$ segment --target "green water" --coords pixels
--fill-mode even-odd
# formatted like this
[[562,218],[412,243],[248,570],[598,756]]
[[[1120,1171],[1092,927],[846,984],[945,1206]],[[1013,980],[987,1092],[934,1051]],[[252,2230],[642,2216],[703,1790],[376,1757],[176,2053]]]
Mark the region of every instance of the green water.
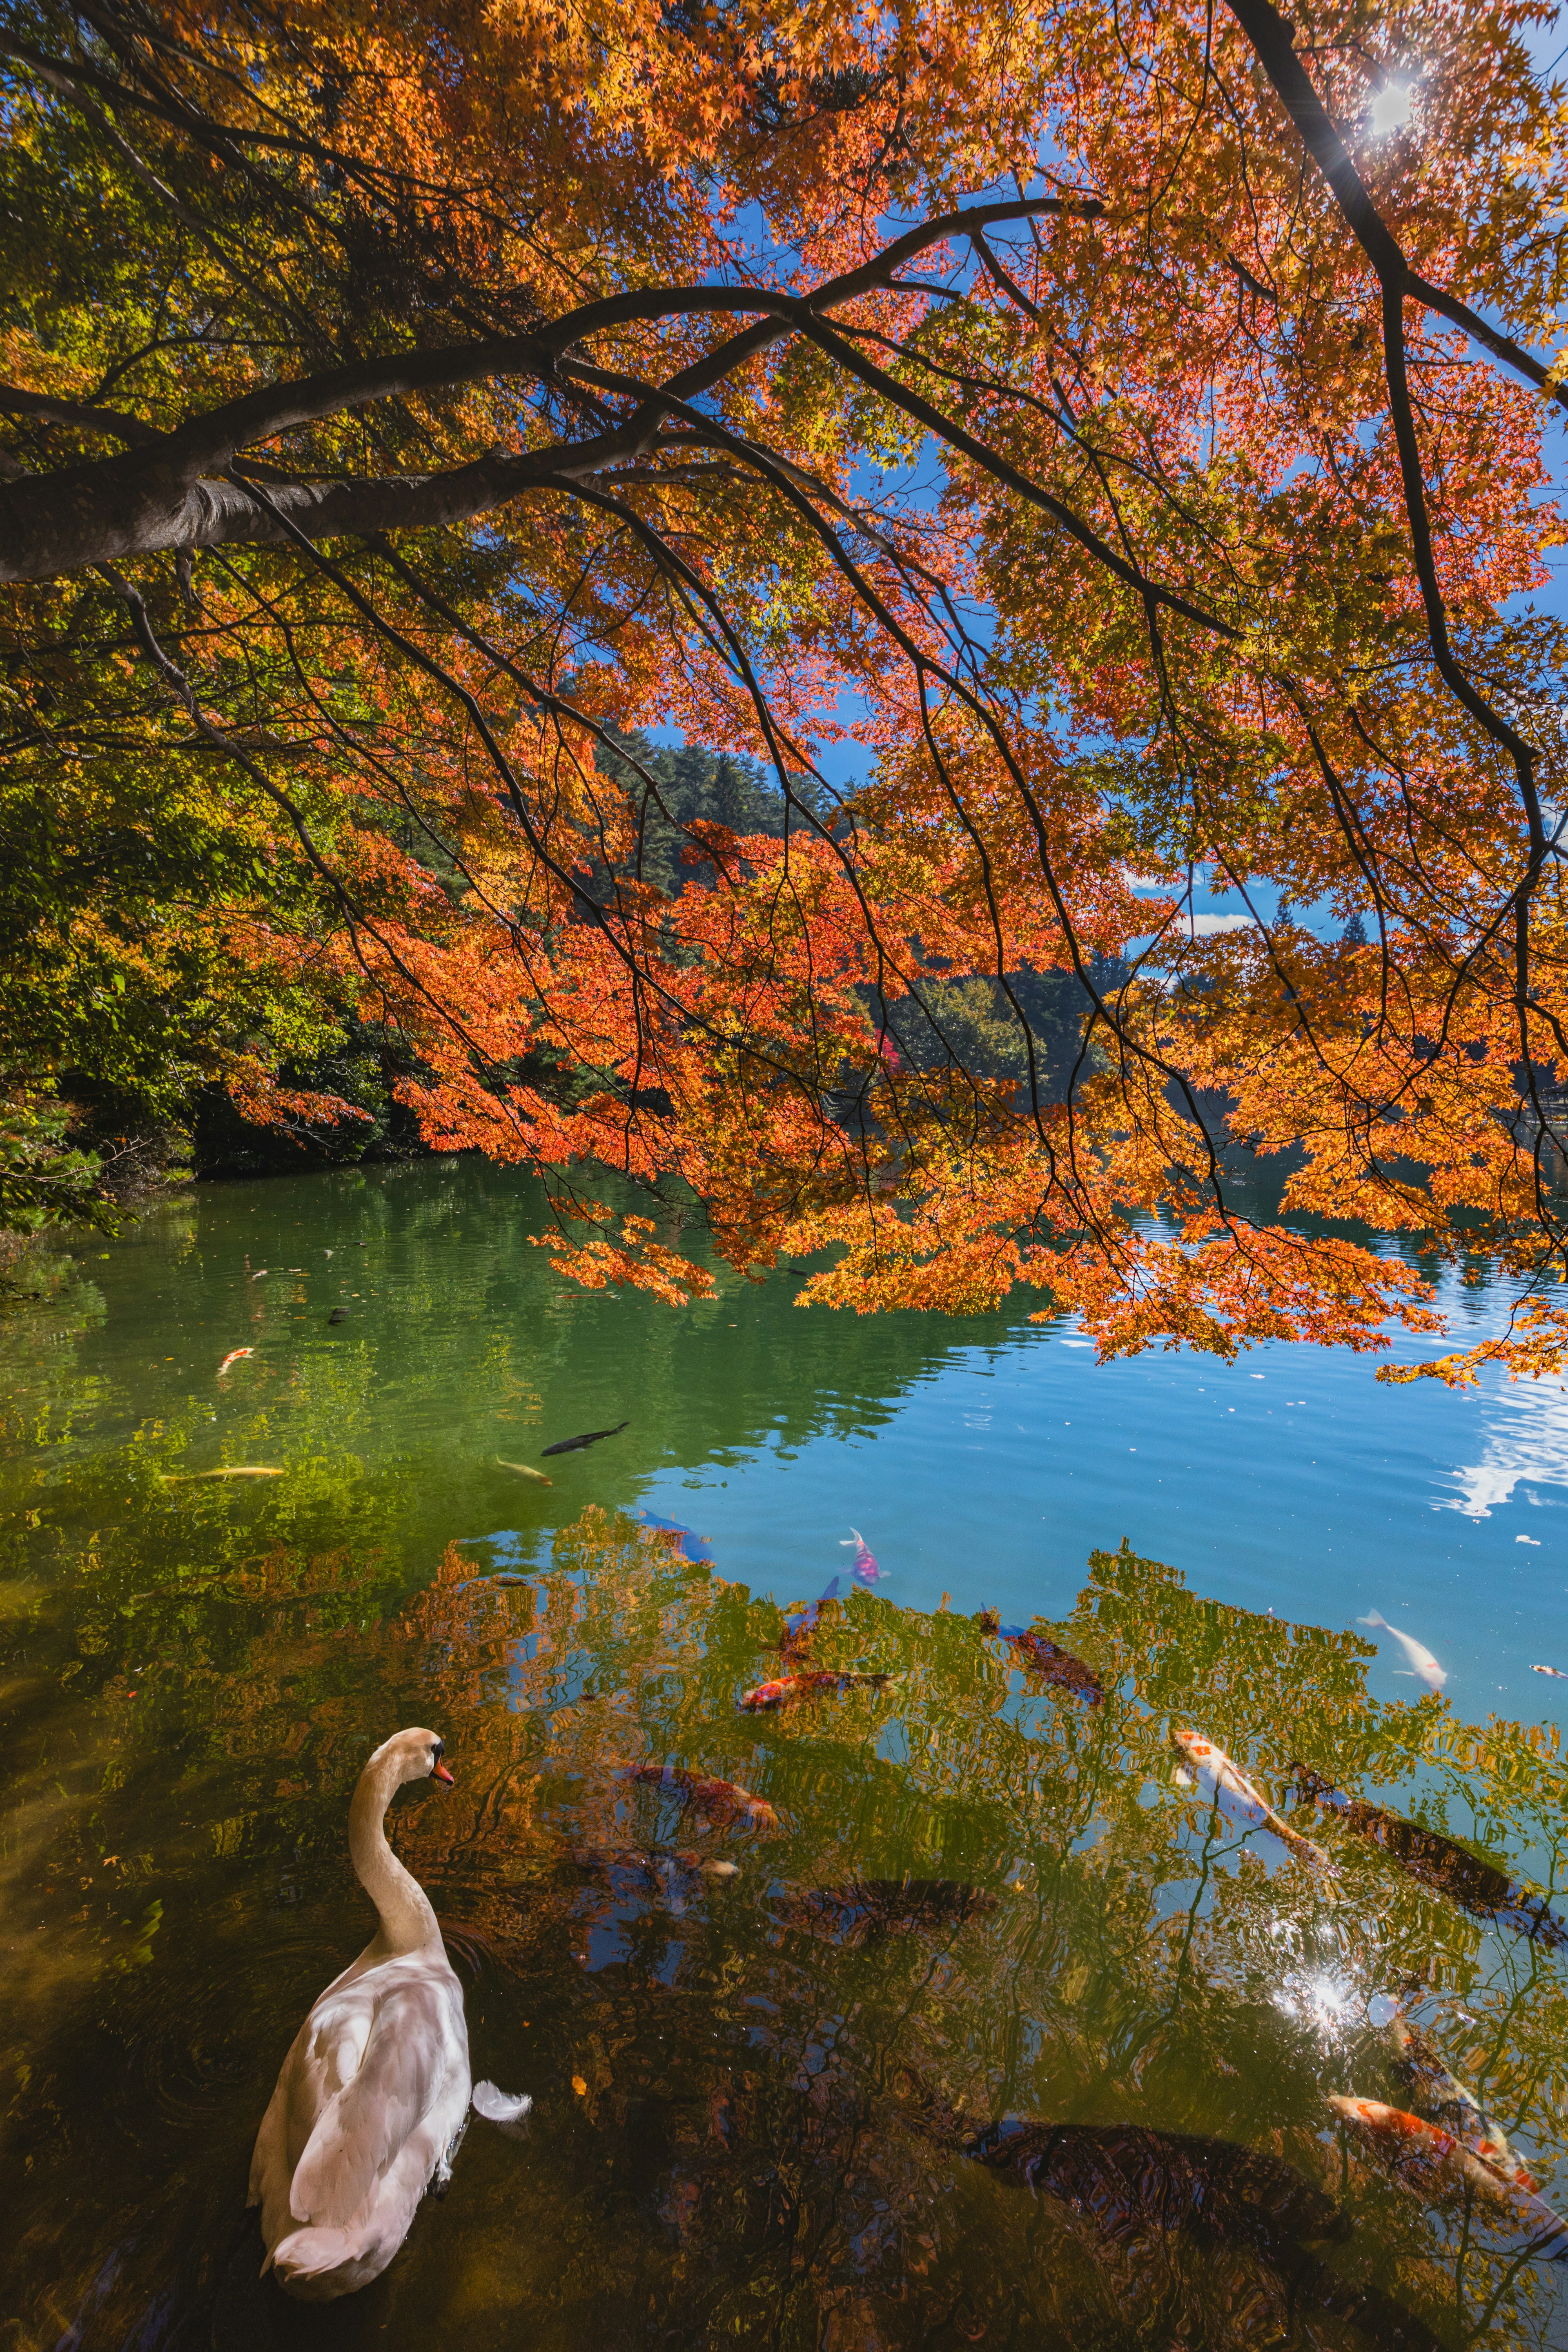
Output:
[[[954,1325],[796,1314],[788,1274],[686,1312],[563,1288],[537,1248],[542,1201],[515,1176],[464,1164],[203,1191],[108,1249],[52,1261],[5,1326],[3,1809],[5,2314],[17,2347],[763,2345],[794,2347],[1552,2345],[1568,2342],[1567,2275],[1484,2206],[1413,2193],[1333,2125],[1330,2091],[1416,2104],[1379,2022],[1397,1991],[1564,2210],[1564,1954],[1472,1916],[1336,1822],[1314,1828],[1342,1867],[1332,1881],[1175,1782],[1172,1726],[1198,1724],[1287,1808],[1297,1758],[1552,1888],[1564,1839],[1563,1772],[1553,1723],[1488,1720],[1474,1657],[1504,1654],[1496,1577],[1468,1650],[1451,1633],[1452,1707],[1393,1681],[1337,1590],[1274,1617],[1236,1602],[1279,1531],[1258,1503],[1227,1569],[1222,1495],[1198,1541],[1158,1472],[1089,1471],[1132,1398],[1148,1447],[1164,1407],[1014,1318]],[[300,2018],[370,1931],[343,1841],[347,1800],[369,1748],[412,1721],[440,1730],[459,1785],[400,1796],[391,1834],[438,1908],[467,1994],[474,2071],[536,2102],[515,2137],[478,2121],[385,2277],[338,2306],[301,2309],[266,2281],[243,2184],[256,2126]],[[887,1670],[897,1680],[760,1717],[738,1710],[740,1692],[779,1668],[780,1609],[847,1570],[852,1518],[890,1572],[824,1622],[813,1663]],[[1099,1708],[1031,1680],[968,1613],[989,1599],[1049,1627],[1105,1684]],[[728,1778],[768,1800],[776,1831],[728,1824],[624,1774],[650,1760]],[[1026,2119],[1060,2126],[1036,2188],[984,2157],[985,2126]],[[949,1885],[879,1919],[821,1893],[907,1875]],[[1448,1520],[1391,1596],[1431,1604],[1452,1581]],[[626,1419],[622,1434],[543,1464],[546,1489],[497,1465]],[[1190,1451],[1216,1392],[1211,1366],[1167,1410]],[[648,1508],[711,1539],[695,1561],[634,1516]],[[222,1464],[280,1468],[278,1479],[199,1480]],[[706,1878],[680,1856],[733,1860],[733,1879]],[[966,1431],[956,1449],[934,1427],[941,1399]]]

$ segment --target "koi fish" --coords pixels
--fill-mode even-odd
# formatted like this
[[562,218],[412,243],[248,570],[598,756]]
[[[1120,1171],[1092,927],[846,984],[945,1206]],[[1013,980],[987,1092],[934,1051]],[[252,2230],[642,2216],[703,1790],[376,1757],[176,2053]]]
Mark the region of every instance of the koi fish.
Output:
[[1485,2113],[1474,2095],[1449,2072],[1436,2049],[1397,2007],[1384,2029],[1398,2053],[1396,2067],[1416,2096],[1434,2112],[1426,2118],[1448,2130],[1513,2185],[1533,2194],[1536,2184],[1514,2156],[1505,2134]]
[[607,1437],[618,1433],[630,1424],[627,1419],[620,1423],[606,1429],[577,1434],[564,1441],[560,1441],[542,1449],[542,1459],[583,1449]]
[[692,1564],[712,1563],[714,1556],[710,1539],[700,1536],[685,1525],[644,1510],[641,1514],[642,1523],[651,1529],[673,1535],[679,1538],[674,1549]]
[[1409,1661],[1408,1669],[1394,1671],[1410,1674],[1422,1680],[1434,1691],[1441,1691],[1447,1677],[1429,1649],[1414,1637],[1394,1628],[1374,1612],[1357,1620],[1361,1623],[1387,1632],[1399,1645]]
[[803,1655],[808,1650],[825,1605],[837,1601],[839,1580],[836,1575],[830,1581],[819,1600],[809,1603],[793,1615],[786,1615],[779,1643],[781,1656],[787,1662]]
[[807,1668],[763,1682],[744,1693],[739,1704],[742,1708],[752,1712],[787,1707],[808,1698],[858,1686],[883,1689],[895,1679],[891,1674],[880,1672],[853,1672]]
[[1026,1669],[1043,1680],[1086,1698],[1092,1706],[1103,1704],[1104,1686],[1099,1675],[1081,1660],[1042,1635],[1024,1627],[1004,1626],[994,1609],[977,1612],[976,1622],[984,1632],[1002,1637],[1016,1653]]
[[[1171,2241],[1180,2235],[1203,2252],[1200,2261],[1184,2260],[1183,2342],[1207,2344],[1296,2340],[1343,2342],[1343,2325],[1381,2352],[1444,2352],[1433,2330],[1375,2286],[1342,2278],[1316,2249],[1351,2236],[1352,2220],[1316,2185],[1285,2160],[1239,2143],[1121,2123],[1103,2125],[1009,2122],[965,2135],[962,2152],[987,2168],[1000,2183],[1026,2187],[1053,2204],[1052,2229],[1067,2228],[1092,2252],[1096,2238],[1108,2245],[1127,2288],[1125,2341],[1172,2291]],[[1340,2322],[1326,2340],[1310,2321]],[[1245,2309],[1248,2319],[1238,2335],[1237,2316]]]
[[921,1927],[928,1931],[996,1911],[998,1898],[963,1881],[904,1878],[887,1880],[855,1880],[845,1887],[816,1889],[796,1900],[795,1915],[807,1924],[825,1921],[844,1933],[847,1940],[861,1940],[899,1928]]
[[1092,1706],[1102,1704],[1104,1696],[1103,1684],[1092,1669],[1068,1651],[1031,1631],[1005,1636],[1028,1670],[1043,1679],[1087,1699]]
[[1551,1911],[1542,1898],[1521,1890],[1500,1868],[1435,1832],[1405,1820],[1367,1801],[1349,1798],[1312,1769],[1295,1762],[1291,1767],[1302,1801],[1333,1808],[1355,1832],[1377,1845],[1415,1879],[1452,1899],[1473,1916],[1506,1925],[1552,1949],[1568,1948],[1568,1929]]
[[723,1880],[738,1875],[738,1865],[727,1861],[703,1861],[695,1852],[634,1849],[579,1849],[569,1857],[578,1869],[596,1874],[616,1872],[633,1873],[645,1881],[672,1916],[685,1916],[691,1883],[698,1878]]
[[1172,1728],[1172,1742],[1189,1762],[1200,1789],[1207,1786],[1215,1800],[1226,1795],[1247,1818],[1249,1826],[1267,1826],[1294,1853],[1332,1874],[1338,1874],[1325,1851],[1286,1823],[1223,1750],[1195,1730]]
[[841,1539],[841,1548],[847,1548],[852,1540],[857,1551],[852,1574],[868,1585],[886,1579],[889,1572],[881,1570],[860,1532],[852,1527],[850,1538]]
[[283,1468],[262,1465],[231,1465],[195,1473],[164,1474],[167,1483],[180,1483],[199,1480],[240,1477],[268,1477],[285,1475]]
[[1557,1678],[1568,1678],[1568,1675],[1563,1670],[1545,1664],[1532,1664],[1530,1670],[1538,1674]]
[[700,1804],[712,1813],[721,1816],[742,1815],[752,1828],[778,1829],[778,1815],[771,1804],[737,1785],[722,1780],[698,1775],[684,1767],[649,1764],[627,1768],[628,1779],[660,1786],[686,1801]]
[[1526,2221],[1533,2228],[1530,2252],[1555,2261],[1568,2261],[1568,2224],[1537,2194],[1504,2179],[1498,2169],[1442,2127],[1380,2102],[1353,2095],[1328,2095],[1328,2105],[1360,2136],[1404,2184],[1417,2193],[1436,2198],[1467,2189],[1515,2221]]
[[495,1457],[497,1466],[519,1475],[531,1481],[548,1486],[552,1486],[552,1481],[543,1474],[531,1466]]
[[970,2138],[963,2152],[996,2173],[1089,2212],[1112,2238],[1154,2224],[1187,2226],[1251,2241],[1267,2253],[1292,2242],[1343,2239],[1352,2224],[1327,2195],[1285,2161],[1241,2144],[1215,2137],[1165,2132],[1129,2124],[1054,2124],[1013,2121],[991,2125]]
[[255,1351],[252,1348],[246,1347],[234,1349],[224,1359],[217,1370],[217,1377],[221,1378],[236,1361],[254,1355]]

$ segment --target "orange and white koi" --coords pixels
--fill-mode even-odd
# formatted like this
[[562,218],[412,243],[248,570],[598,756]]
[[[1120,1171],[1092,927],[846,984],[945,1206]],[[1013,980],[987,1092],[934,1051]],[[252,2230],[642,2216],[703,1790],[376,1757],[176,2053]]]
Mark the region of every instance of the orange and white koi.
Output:
[[1488,2205],[1532,2229],[1531,2252],[1556,2261],[1568,2261],[1568,2224],[1537,2194],[1503,2177],[1497,2168],[1444,2128],[1375,2100],[1352,2095],[1329,2095],[1328,2105],[1412,2191],[1432,2197],[1468,2190]]
[[221,1378],[237,1360],[253,1356],[256,1351],[252,1349],[247,1347],[237,1349],[229,1353],[224,1360],[217,1370],[217,1377]]
[[1172,1742],[1186,1759],[1200,1785],[1210,1790],[1212,1799],[1227,1798],[1251,1826],[1266,1826],[1294,1853],[1334,1875],[1336,1868],[1324,1850],[1294,1830],[1282,1819],[1223,1749],[1197,1731],[1173,1727],[1171,1734]]

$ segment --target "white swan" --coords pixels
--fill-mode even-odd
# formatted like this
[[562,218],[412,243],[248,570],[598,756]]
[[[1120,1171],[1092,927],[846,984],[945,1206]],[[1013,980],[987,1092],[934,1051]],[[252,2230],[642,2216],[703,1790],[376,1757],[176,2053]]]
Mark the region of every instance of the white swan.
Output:
[[444,2182],[470,2099],[470,2069],[462,1990],[447,1958],[433,1909],[421,1886],[393,1855],[384,1834],[383,1819],[397,1786],[431,1776],[450,1786],[440,1737],[421,1727],[397,1732],[371,1755],[355,1790],[349,1818],[350,1855],[380,1916],[379,1931],[355,1961],[317,2000],[288,2054],[255,2144],[247,2203],[260,2204],[267,2261],[289,2293],[304,2300],[327,2300],[353,2293],[379,2275],[399,2249],[432,2174]]

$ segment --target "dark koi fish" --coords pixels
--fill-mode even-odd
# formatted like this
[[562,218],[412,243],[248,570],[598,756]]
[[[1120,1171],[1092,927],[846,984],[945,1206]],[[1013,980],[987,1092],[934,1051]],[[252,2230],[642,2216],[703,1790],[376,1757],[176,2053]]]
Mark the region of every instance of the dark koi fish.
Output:
[[778,1815],[771,1804],[737,1785],[722,1780],[698,1775],[684,1767],[647,1764],[626,1769],[629,1780],[658,1785],[686,1801],[701,1805],[710,1813],[721,1818],[742,1817],[753,1828],[778,1829]]
[[830,1923],[852,1941],[900,1928],[920,1927],[928,1931],[996,1911],[998,1899],[967,1882],[905,1878],[893,1880],[855,1880],[843,1888],[816,1889],[797,1899],[796,1910],[805,1920]]
[[840,1671],[805,1668],[759,1684],[743,1694],[739,1705],[751,1712],[785,1708],[811,1697],[820,1696],[855,1687],[885,1688],[896,1678],[889,1673]]
[[834,1576],[820,1599],[786,1616],[779,1644],[781,1657],[788,1664],[796,1661],[807,1653],[818,1625],[823,1609],[837,1600],[839,1579]]
[[1268,2255],[1285,2243],[1348,2237],[1352,2224],[1326,2194],[1284,2160],[1223,2138],[1168,2133],[1133,2125],[1048,2124],[1019,2121],[992,2125],[969,2140],[963,2151],[1003,2177],[1089,2211],[1108,2236],[1133,2238],[1153,2224],[1248,2240]]
[[577,1434],[564,1441],[560,1441],[542,1449],[542,1459],[583,1449],[607,1437],[618,1433],[630,1424],[627,1419],[611,1428]]
[[1327,2103],[1394,2173],[1403,2185],[1434,2202],[1469,2192],[1514,2227],[1527,2227],[1531,2234],[1530,2252],[1553,2261],[1568,2261],[1568,2224],[1533,2191],[1504,2178],[1496,2167],[1442,2127],[1374,2100],[1331,2094]]
[[575,1849],[568,1858],[578,1870],[594,1876],[630,1875],[636,1878],[672,1916],[685,1915],[688,1895],[701,1880],[725,1880],[738,1875],[738,1865],[726,1861],[702,1860],[695,1852],[667,1853],[638,1849]]
[[714,1556],[710,1542],[684,1525],[645,1510],[641,1514],[642,1523],[649,1528],[672,1535],[680,1539],[674,1548],[692,1564],[712,1563]]
[[1543,1898],[1518,1888],[1502,1870],[1434,1832],[1405,1820],[1367,1801],[1347,1797],[1317,1771],[1297,1762],[1291,1766],[1302,1801],[1335,1810],[1351,1828],[1378,1846],[1415,1880],[1451,1898],[1473,1916],[1502,1924],[1553,1950],[1568,1948],[1568,1927],[1551,1912]]
[[[1268,2340],[1294,2339],[1306,2316],[1349,2322],[1379,2352],[1444,2352],[1440,2341],[1424,2323],[1369,2284],[1341,2278],[1314,2248],[1347,2238],[1352,2223],[1321,2190],[1289,2163],[1237,2143],[1137,2126],[1017,2123],[999,2125],[967,2139],[965,2151],[999,2175],[1053,2200],[1083,2236],[1099,2235],[1127,2265],[1126,2341],[1142,2340],[1152,2302],[1169,2290],[1172,2257],[1161,2239],[1179,2232],[1204,2251],[1181,2341],[1233,2345],[1263,2340],[1263,2332],[1237,2334],[1238,2290],[1256,2318],[1262,2282],[1255,2266],[1260,2260],[1273,2278],[1278,2331],[1268,2329]],[[1213,2277],[1215,2334],[1205,2329],[1200,2280]]]
[[1100,1678],[1089,1665],[1058,1644],[1026,1628],[1003,1625],[994,1609],[979,1612],[976,1620],[983,1632],[1002,1636],[1027,1671],[1044,1681],[1070,1691],[1096,1706],[1103,1702],[1104,1689]]

